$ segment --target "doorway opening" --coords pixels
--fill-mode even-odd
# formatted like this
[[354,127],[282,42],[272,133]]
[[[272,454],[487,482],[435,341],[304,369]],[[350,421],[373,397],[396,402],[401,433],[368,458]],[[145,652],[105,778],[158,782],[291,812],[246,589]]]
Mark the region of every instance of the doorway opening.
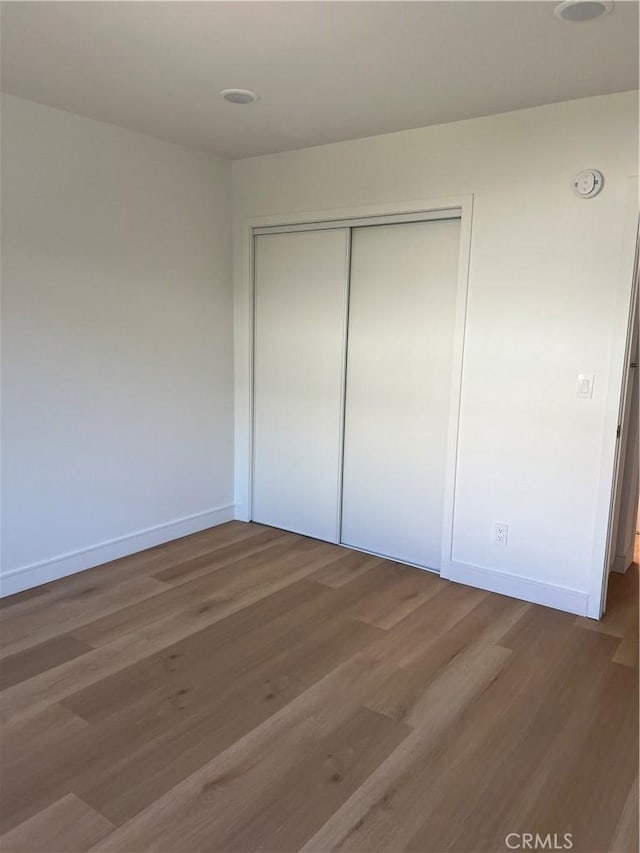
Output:
[[617,612],[624,599],[635,600],[638,593],[638,579],[640,551],[640,495],[640,370],[639,366],[640,348],[640,313],[638,279],[637,248],[632,303],[630,314],[629,343],[627,350],[618,429],[618,463],[614,484],[610,533],[605,583],[604,614],[615,606]]

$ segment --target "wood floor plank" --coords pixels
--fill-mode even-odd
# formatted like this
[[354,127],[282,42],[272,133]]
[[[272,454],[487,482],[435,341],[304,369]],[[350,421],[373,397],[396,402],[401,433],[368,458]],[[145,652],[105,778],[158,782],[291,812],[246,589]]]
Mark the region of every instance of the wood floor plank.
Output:
[[361,853],[494,853],[505,848],[506,832],[572,832],[574,853],[626,853],[637,848],[637,566],[612,579],[606,618],[599,623],[445,581],[390,561],[258,525],[233,522],[51,584],[2,606],[5,661],[1,779],[2,850],[194,853],[233,851],[357,851]]
[[191,535],[167,542],[126,557],[121,558],[108,564],[110,573],[129,575],[133,573],[151,575],[164,569],[180,565],[184,562],[214,552],[220,548],[249,539],[267,530],[264,526],[253,523],[249,524],[236,521],[232,521]]
[[121,609],[74,631],[74,636],[93,645],[104,645],[129,633],[135,634],[144,626],[157,621],[173,620],[182,609],[186,613],[192,609],[197,614],[209,612],[225,615],[235,600],[245,601],[247,595],[254,598],[262,588],[268,592],[279,579],[286,584],[313,571],[317,561],[322,561],[332,547],[291,533],[282,540],[275,540],[265,550],[240,559],[213,571],[185,582],[176,587],[164,588],[159,594]]
[[[96,722],[127,706],[136,708],[136,713],[145,713],[147,708],[158,709],[166,702],[175,699],[178,689],[189,692],[196,684],[207,684],[199,690],[199,698],[221,689],[232,679],[276,656],[293,645],[305,642],[314,631],[320,630],[342,614],[347,618],[354,603],[364,601],[377,590],[378,580],[373,574],[354,579],[350,584],[331,590],[304,578],[247,607],[222,619],[174,644],[144,658],[131,666],[122,666],[118,672],[66,698],[63,703],[89,721]],[[380,631],[369,632],[371,638],[382,636]],[[215,656],[207,655],[206,649],[216,649]]]
[[[279,592],[222,619],[180,641],[128,667],[122,666],[118,672],[63,700],[67,706],[90,721],[105,719],[114,709],[121,710],[124,704],[137,705],[138,713],[143,709],[140,703],[143,699],[147,707],[156,708],[175,698],[176,683],[182,691],[191,691],[193,684],[206,680],[209,691],[214,691],[232,677],[237,677],[254,664],[279,653],[293,643],[303,642],[306,636],[329,622],[334,614],[343,613],[348,616],[356,603],[365,603],[378,595],[379,579],[373,571],[335,589],[325,587],[304,579],[291,584]],[[216,655],[207,659],[205,649],[216,648]],[[380,565],[375,571],[386,572],[387,568]]]
[[264,791],[260,803],[253,813],[246,813],[242,826],[228,834],[222,833],[217,836],[217,842],[223,850],[235,853],[258,849],[275,853],[298,850],[302,845],[380,765],[389,754],[404,740],[411,731],[408,727],[363,707],[336,731],[323,738],[309,752],[301,754],[299,763],[287,773],[275,778],[270,789]]
[[289,535],[271,527],[259,533],[219,547],[202,555],[178,563],[153,573],[154,577],[167,583],[181,583],[207,573],[215,569],[262,551],[271,545],[287,541]]
[[384,561],[376,568],[387,575],[382,577],[378,589],[364,601],[360,601],[350,612],[353,617],[385,629],[392,627],[441,590],[441,583],[439,577],[427,572],[388,561]]
[[421,715],[420,708],[430,684],[454,661],[470,649],[480,650],[492,645],[519,620],[531,605],[501,596],[491,596],[482,599],[444,634],[423,646],[422,652],[408,664],[398,669],[394,677],[368,702],[367,706],[404,722]]
[[309,618],[316,612],[316,620],[325,617],[331,606],[328,595],[319,595],[316,587],[303,579],[191,634],[88,686],[67,696],[62,703],[89,722],[99,722],[126,708],[135,708],[137,713],[144,713],[145,708],[162,709],[164,701],[178,695],[178,690],[202,683],[204,689],[214,691],[223,687],[234,677],[288,647],[292,638],[298,639],[306,629],[300,628],[294,635],[287,614],[293,611]]
[[[492,853],[509,832],[537,831],[533,809],[539,797],[549,806],[554,800],[549,780],[557,766],[562,764],[563,745],[577,727],[574,711],[583,706],[589,715],[593,713],[592,699],[598,694],[598,684],[587,676],[594,673],[594,664],[606,669],[614,645],[609,638],[593,636],[589,641],[577,636],[574,630],[556,652],[553,667],[548,671],[541,665],[537,650],[525,648],[515,653],[510,666],[532,673],[532,677],[503,709],[494,707],[494,721],[489,720],[482,738],[477,727],[470,733],[475,736],[470,750],[450,767],[441,769],[440,777],[445,783],[443,789],[430,789],[429,806],[423,812],[423,823],[406,845],[407,850],[418,852],[431,843],[439,849],[455,851],[472,847],[480,853]],[[573,829],[566,822],[561,822],[549,831],[561,833]],[[456,798],[448,801],[441,793],[447,789],[456,791]],[[587,846],[583,853],[591,853],[595,848]],[[472,711],[470,721],[476,720]]]
[[[178,725],[174,722],[161,736],[132,751],[128,749],[119,765],[101,773],[98,781],[75,782],[82,797],[117,824],[129,819],[187,776],[295,698],[337,665],[339,661],[354,654],[370,641],[373,628],[354,621],[342,620],[317,631],[314,637],[282,653],[263,667],[238,679],[226,694],[219,695]],[[231,702],[239,711],[230,716],[228,708]],[[94,769],[90,776],[97,776]]]
[[397,622],[387,634],[369,648],[368,653],[400,666],[408,666],[417,659],[481,602],[488,597],[488,593],[475,589],[437,579],[438,592],[422,603],[404,618]]
[[68,794],[0,838],[0,845],[4,853],[81,853],[111,832],[113,825],[106,819],[73,794]]
[[[550,702],[561,720],[567,706],[553,703],[561,685],[568,680],[564,665],[552,680],[534,656],[508,653],[501,666],[480,683],[480,688],[457,705],[456,679],[467,671],[472,678],[478,676],[472,645],[462,656],[468,659],[461,665],[456,658],[429,690],[434,702],[423,703],[423,724],[416,719],[417,733],[406,743],[412,746],[392,770],[381,776],[373,787],[364,786],[304,849],[388,851],[392,849],[495,851],[504,847],[504,832],[493,837],[489,846],[484,846],[482,831],[505,802],[518,801],[525,787],[515,786],[509,774],[519,767],[518,748],[527,745],[537,757],[545,740],[528,739],[529,727],[536,724],[550,735],[556,730],[548,723]],[[460,825],[466,825],[480,795],[483,804],[475,810],[480,827],[476,823],[464,839],[456,838]],[[454,694],[449,703],[444,702],[439,720],[436,711],[445,691]],[[488,787],[487,775],[495,768],[496,776]],[[491,656],[497,648],[489,646],[485,652]],[[568,653],[563,663],[570,665],[572,654]],[[437,729],[433,738],[434,722]]]
[[7,617],[11,609],[19,610],[28,602],[49,592],[49,587],[43,584],[12,595],[6,596],[0,599],[0,613],[4,612],[3,616]]
[[635,780],[629,792],[611,842],[608,847],[614,853],[636,853],[640,849],[639,814],[640,792],[639,777],[636,773]]
[[[498,677],[491,678],[474,697],[473,701],[454,709],[450,726],[443,717],[435,737],[430,740],[419,734],[415,736],[414,748],[385,780],[382,775],[367,796],[347,804],[341,814],[305,845],[306,850],[330,849],[356,851],[377,851],[404,850],[431,810],[436,808],[440,797],[451,797],[458,806],[468,802],[458,793],[462,766],[476,756],[477,750],[493,733],[502,729],[505,717],[514,706],[519,710],[529,709],[534,714],[535,702],[530,701],[544,682],[544,673],[528,661],[510,655],[498,672]],[[488,763],[476,760],[471,764],[479,773],[486,772]],[[435,838],[425,849],[438,850]],[[493,849],[502,849],[497,843]]]
[[[133,671],[133,683],[117,669],[117,683],[121,691],[100,693],[100,667],[89,673],[96,685],[97,710],[103,697],[110,699],[110,707],[101,714],[96,710],[95,716],[107,721],[106,725],[89,729],[79,736],[71,738],[58,737],[50,744],[40,746],[36,762],[28,743],[24,751],[16,747],[24,741],[13,733],[14,726],[23,726],[35,710],[29,706],[29,715],[18,715],[13,726],[5,729],[5,736],[17,750],[3,749],[3,772],[11,776],[12,785],[1,789],[3,818],[13,824],[31,814],[35,805],[48,802],[65,794],[73,778],[78,786],[85,777],[94,783],[101,773],[110,772],[117,756],[122,753],[128,761],[136,749],[141,750],[147,743],[177,734],[194,721],[182,719],[193,699],[193,682],[181,680],[176,684],[170,675],[181,676],[181,661],[188,660],[179,643],[153,658],[142,657],[141,669]],[[313,586],[307,592],[299,585],[282,591],[276,602],[268,602],[272,611],[293,608],[304,598],[315,598]],[[72,672],[58,684],[45,683],[45,701],[57,692],[71,692],[70,687],[78,682],[77,674]],[[190,643],[196,662],[204,657],[216,662],[207,645],[199,644],[197,638]],[[143,669],[153,676],[158,674],[161,693],[146,690]],[[225,636],[224,628],[233,636],[242,635],[248,624],[245,617],[237,628],[224,626],[217,636]],[[269,611],[259,606],[248,615],[258,623],[269,616]],[[133,703],[125,701],[132,685],[139,682],[142,688],[141,693],[133,697]],[[6,691],[9,696],[39,680],[34,680]],[[197,691],[194,698],[202,716],[207,710],[197,703]],[[112,708],[119,711],[114,720],[109,719]],[[90,705],[79,707],[90,717]],[[64,708],[68,715],[80,720],[70,709]],[[227,733],[224,728],[219,734],[222,738]],[[89,725],[82,720],[83,729]],[[134,703],[142,695],[142,702]]]
[[[321,850],[349,850],[368,851],[403,849],[403,835],[398,822],[404,823],[406,836],[412,820],[422,819],[424,804],[420,786],[414,786],[413,780],[425,757],[438,744],[444,733],[454,725],[456,720],[496,677],[511,656],[507,650],[493,647],[478,652],[471,649],[467,660],[462,656],[434,681],[425,695],[420,724],[344,803],[324,825],[307,841],[302,849],[308,853]],[[407,789],[412,805],[405,810],[397,805],[396,796]]]
[[[59,749],[61,744],[67,742],[71,743],[88,728],[89,724],[71,711],[55,703],[47,706],[39,712],[16,720],[12,727],[3,729],[1,773],[3,780],[7,773],[14,785],[22,766],[26,766],[30,774],[40,766],[40,762],[52,747]],[[0,811],[0,819],[4,819],[5,814]]]
[[[79,601],[83,609],[93,614],[93,619],[98,618],[102,609],[102,598],[105,592],[118,598],[116,607],[122,606],[126,599],[129,582],[139,585],[141,580],[161,571],[166,568],[175,568],[186,561],[210,554],[220,548],[236,542],[241,542],[270,529],[256,524],[247,524],[240,522],[231,522],[130,555],[115,560],[108,563],[61,579],[51,584],[41,586],[0,600],[0,613],[3,627],[8,631],[14,619],[22,624],[28,615],[37,614],[39,627],[44,628],[49,617],[57,626],[67,617],[70,607]],[[155,591],[163,589],[164,585],[153,581],[145,585]],[[136,600],[134,588],[129,601]],[[10,638],[6,633],[5,642]]]
[[[32,609],[19,616],[13,608],[1,614],[2,658],[45,642],[63,633],[70,633],[87,622],[109,613],[117,612],[123,607],[153,596],[166,589],[166,585],[154,578],[134,575],[111,585],[104,576],[91,580],[81,578],[72,585],[65,585],[64,593],[54,593],[55,585],[51,585],[52,590],[40,599],[41,605],[34,605],[35,599],[28,602]],[[74,581],[85,573],[72,577]]]
[[[529,812],[529,821],[544,833],[557,831],[558,826],[571,829],[576,849],[605,849],[613,836],[625,806],[625,798],[634,783],[638,768],[638,676],[624,666],[613,666],[599,685],[570,716],[570,722],[563,737],[548,754],[537,775],[540,781],[537,797]],[[600,768],[605,765],[612,771],[605,781],[602,777]],[[636,826],[638,812],[636,803]]]
[[205,850],[212,839],[242,828],[249,814],[259,812],[264,792],[273,786],[274,781],[292,770],[300,759],[362,707],[371,694],[393,676],[395,669],[357,654],[337,667],[267,719],[112,833],[100,846],[103,851],[157,850],[183,846],[190,850]]
[[609,578],[606,613],[601,620],[595,620],[584,617],[577,617],[574,624],[585,629],[623,637],[629,629],[637,625],[636,610],[636,603],[639,592],[639,579],[638,564],[636,563],[629,568],[626,573],[611,572]]
[[[380,633],[378,629],[341,617],[330,618],[338,594],[353,603],[364,583],[348,591],[319,588],[325,599],[324,603],[316,585],[311,608],[295,607],[300,624],[292,624],[285,607],[278,620],[281,629],[256,627],[264,633],[262,643],[242,633],[239,646],[223,645],[209,661],[211,667],[201,665],[209,644],[200,637],[189,638],[151,659],[147,658],[131,673],[126,671],[111,678],[105,692],[99,682],[83,696],[67,701],[68,707],[95,722],[105,721],[105,725],[79,739],[72,750],[66,743],[46,756],[47,766],[58,770],[49,774],[40,772],[33,778],[21,774],[22,785],[13,785],[13,798],[5,802],[4,811],[12,821],[23,817],[25,791],[29,789],[31,802],[41,802],[61,794],[68,779],[75,778],[75,790],[108,817],[118,822],[165,790],[244,733],[246,729],[279,708],[345,656],[353,653]],[[229,717],[227,703],[237,703],[244,713]],[[142,695],[128,696],[135,683],[143,685]],[[102,709],[110,695],[113,713]],[[112,760],[115,754],[123,755],[118,764]],[[128,788],[123,796],[123,780],[128,780]]]
[[[636,563],[623,574],[614,572],[610,574],[607,602],[607,611],[602,620],[598,621],[581,617],[577,618],[575,624],[582,628],[619,637],[621,641],[613,660],[637,671],[640,645],[638,632],[637,605],[639,593],[639,579],[638,564]],[[635,538],[640,542],[640,537]]]
[[563,647],[565,640],[576,631],[572,620],[567,618],[563,612],[544,607],[533,607],[527,609],[520,620],[499,640],[500,645],[515,651],[525,651],[529,654],[534,654],[542,659],[546,659],[558,649]]
[[63,634],[52,638],[22,651],[6,657],[0,662],[0,689],[5,689],[75,658],[92,650],[91,646],[67,634]]
[[[113,632],[114,639],[92,652],[5,691],[2,706],[2,718],[5,726],[17,719],[37,713],[47,705],[153,654],[213,623],[222,619],[316,571],[326,560],[326,551],[320,547],[311,547],[309,553],[276,563],[270,573],[265,564],[257,566],[248,578],[241,569],[234,573],[231,590],[216,592],[214,584],[210,593],[184,609],[182,600],[173,608],[165,605],[163,618],[142,625],[131,624],[129,633],[110,623],[106,629]],[[97,642],[93,627],[91,637]],[[81,634],[78,638],[83,640],[86,635]]]
[[338,587],[365,573],[370,569],[380,565],[384,562],[383,558],[356,551],[352,551],[341,548],[336,550],[333,560],[312,575],[313,580],[334,587]]

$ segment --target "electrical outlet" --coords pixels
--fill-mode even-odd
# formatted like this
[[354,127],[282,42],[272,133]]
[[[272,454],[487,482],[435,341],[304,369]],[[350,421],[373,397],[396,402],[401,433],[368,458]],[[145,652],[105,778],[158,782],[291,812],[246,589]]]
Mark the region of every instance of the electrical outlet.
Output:
[[506,523],[502,523],[496,522],[494,528],[494,542],[499,545],[506,546],[508,538],[508,526]]

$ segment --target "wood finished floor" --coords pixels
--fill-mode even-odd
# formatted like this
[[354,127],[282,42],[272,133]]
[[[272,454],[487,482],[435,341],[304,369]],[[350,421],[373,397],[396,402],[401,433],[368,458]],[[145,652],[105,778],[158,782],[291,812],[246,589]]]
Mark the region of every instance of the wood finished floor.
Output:
[[404,851],[480,853],[506,850],[507,833],[572,834],[574,852],[637,851],[638,567],[611,578],[609,615],[600,623],[443,581],[431,574],[274,529],[233,522],[2,601],[2,853],[100,851],[191,853],[210,851]]

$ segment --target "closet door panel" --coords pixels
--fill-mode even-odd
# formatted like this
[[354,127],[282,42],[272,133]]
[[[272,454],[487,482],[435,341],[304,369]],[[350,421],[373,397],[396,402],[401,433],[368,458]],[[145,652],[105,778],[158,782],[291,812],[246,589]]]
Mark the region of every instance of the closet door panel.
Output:
[[443,510],[460,228],[459,219],[357,228],[352,237],[341,542],[439,571]]
[[338,540],[343,386],[349,235],[348,228],[257,236],[255,240],[255,306],[253,520],[329,541]]

